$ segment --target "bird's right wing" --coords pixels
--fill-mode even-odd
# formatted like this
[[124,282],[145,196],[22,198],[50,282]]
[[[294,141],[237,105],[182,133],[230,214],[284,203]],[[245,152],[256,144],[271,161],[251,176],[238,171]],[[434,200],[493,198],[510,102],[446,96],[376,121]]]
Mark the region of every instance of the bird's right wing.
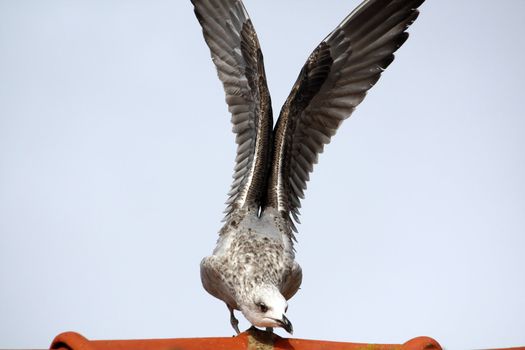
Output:
[[212,58],[225,91],[227,104],[232,115],[233,130],[236,135],[237,153],[232,185],[227,203],[226,220],[237,209],[245,207],[259,207],[265,186],[267,173],[271,132],[273,124],[270,97],[267,86],[262,55],[256,33],[246,10],[240,0],[192,0],[196,15],[202,27],[205,40],[210,49]]
[[418,8],[424,0],[365,0],[332,32],[323,40],[309,57],[281,111],[274,133],[274,150],[268,190],[268,206],[276,209],[289,220],[290,234],[294,228],[290,215],[297,221],[298,210],[307,182],[319,155],[330,141],[340,125],[364,98],[367,92],[378,80],[382,72],[394,59],[394,52],[404,43],[408,36],[406,30],[418,15]]

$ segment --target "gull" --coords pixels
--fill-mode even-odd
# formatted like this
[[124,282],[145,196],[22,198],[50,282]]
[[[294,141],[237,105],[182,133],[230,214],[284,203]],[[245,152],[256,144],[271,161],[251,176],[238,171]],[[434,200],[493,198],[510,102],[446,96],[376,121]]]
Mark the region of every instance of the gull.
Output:
[[201,261],[200,270],[202,284],[206,291],[226,304],[230,314],[230,322],[236,333],[240,334],[234,310],[239,310],[254,327],[265,327],[270,331],[279,326],[291,334],[294,328],[286,316],[289,300],[298,290],[302,281],[302,269],[295,259],[294,243],[299,210],[309,176],[321,153],[344,120],[349,117],[394,58],[393,54],[408,38],[407,29],[419,15],[418,8],[425,0],[365,0],[338,25],[310,54],[282,108],[274,128],[271,101],[267,85],[262,53],[253,24],[241,0],[192,0],[194,10],[224,89],[237,144],[236,163],[223,226],[212,254]]

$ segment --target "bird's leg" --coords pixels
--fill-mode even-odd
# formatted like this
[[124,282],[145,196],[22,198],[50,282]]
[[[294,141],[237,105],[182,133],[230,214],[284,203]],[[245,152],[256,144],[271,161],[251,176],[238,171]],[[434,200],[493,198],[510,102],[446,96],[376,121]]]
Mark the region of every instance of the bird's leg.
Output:
[[266,332],[271,333],[273,333],[273,327],[266,327]]
[[234,314],[234,309],[229,305],[227,305],[228,308],[230,312],[230,322],[232,326],[238,335],[240,332],[238,326],[239,321],[236,318]]

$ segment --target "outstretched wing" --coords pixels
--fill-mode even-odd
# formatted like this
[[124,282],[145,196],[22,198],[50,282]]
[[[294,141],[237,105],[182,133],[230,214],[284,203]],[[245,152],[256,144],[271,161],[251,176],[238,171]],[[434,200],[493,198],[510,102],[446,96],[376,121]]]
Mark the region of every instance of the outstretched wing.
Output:
[[[393,53],[403,44],[408,37],[406,30],[419,14],[417,8],[425,0],[365,0],[332,32],[325,38],[309,57],[281,111],[274,134],[274,153],[268,189],[268,200],[267,205],[277,209],[287,217],[291,214],[297,222],[300,205],[300,198],[304,198],[304,193],[309,176],[320,154],[344,119],[348,118],[355,108],[364,98],[367,91],[377,82],[382,72],[394,59]],[[290,219],[290,234],[296,229]]]
[[232,185],[227,203],[226,218],[235,210],[247,206],[259,206],[266,182],[271,134],[273,124],[270,97],[267,86],[262,55],[257,37],[249,16],[240,0],[192,0],[196,15],[203,29],[204,38],[210,49],[212,58],[225,91],[227,104],[232,115],[233,130],[236,135],[237,153]]

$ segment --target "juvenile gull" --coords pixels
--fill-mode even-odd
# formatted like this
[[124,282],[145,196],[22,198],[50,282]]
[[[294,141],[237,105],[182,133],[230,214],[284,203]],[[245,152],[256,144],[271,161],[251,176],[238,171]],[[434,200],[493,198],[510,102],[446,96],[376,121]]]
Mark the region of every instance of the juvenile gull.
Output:
[[365,0],[349,15],[319,44],[308,58],[283,106],[274,129],[271,102],[267,86],[262,54],[253,25],[241,0],[192,0],[196,15],[203,29],[204,37],[224,88],[238,147],[232,185],[227,203],[225,222],[212,255],[201,261],[201,278],[204,288],[212,295],[225,302],[230,312],[230,322],[238,334],[238,323],[233,310],[239,310],[252,325],[266,328],[281,327],[292,334],[293,328],[286,316],[287,302],[299,289],[302,279],[302,270],[294,258],[295,222],[299,223],[300,198],[304,198],[307,181],[320,154],[344,119],[348,118],[394,58],[393,54],[408,38],[407,29],[418,16],[418,8],[425,0]]

